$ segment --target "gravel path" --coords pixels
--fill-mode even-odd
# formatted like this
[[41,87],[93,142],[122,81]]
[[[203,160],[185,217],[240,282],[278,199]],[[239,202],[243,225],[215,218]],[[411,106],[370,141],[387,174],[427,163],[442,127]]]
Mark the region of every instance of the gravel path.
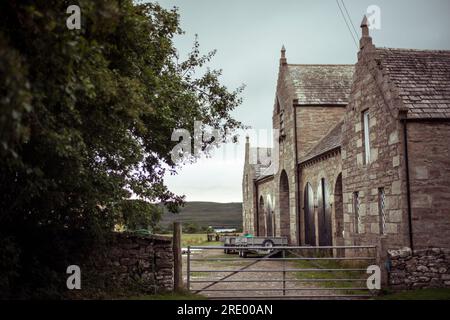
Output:
[[[271,271],[283,268],[284,263],[286,268],[296,268],[292,261],[279,261],[273,260],[269,261],[260,261],[244,270],[268,270],[265,272],[240,272],[230,276],[225,280],[259,280],[256,282],[220,282],[215,284],[208,288],[216,291],[202,291],[201,294],[212,298],[224,298],[237,299],[240,297],[247,297],[267,299],[285,298],[298,299],[327,298],[318,296],[335,295],[344,293],[331,290],[310,283],[286,281],[286,292],[284,297],[282,292],[283,282],[270,282],[270,280],[281,280],[283,276],[282,272]],[[242,258],[237,261],[191,261],[191,270],[230,270],[230,272],[192,272],[190,280],[205,280],[210,281],[205,283],[191,283],[191,290],[201,289],[212,283],[211,279],[220,279],[231,274],[231,270],[237,270],[252,263],[254,260]],[[237,258],[237,255],[224,255],[222,250],[203,250],[203,251],[192,254],[192,258]],[[286,280],[295,279],[294,272],[286,272]],[[186,282],[186,256],[183,256],[184,278]],[[314,288],[320,290],[308,290],[308,288]],[[238,289],[253,289],[250,291]]]

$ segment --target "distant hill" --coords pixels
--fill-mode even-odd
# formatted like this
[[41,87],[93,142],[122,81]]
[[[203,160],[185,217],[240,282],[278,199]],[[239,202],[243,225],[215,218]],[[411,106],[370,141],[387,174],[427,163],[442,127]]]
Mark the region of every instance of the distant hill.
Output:
[[162,226],[166,227],[175,221],[196,223],[200,226],[231,226],[238,227],[242,226],[242,203],[227,203],[205,202],[187,202],[184,207],[180,208],[180,213],[174,214],[166,212],[163,216],[161,223]]

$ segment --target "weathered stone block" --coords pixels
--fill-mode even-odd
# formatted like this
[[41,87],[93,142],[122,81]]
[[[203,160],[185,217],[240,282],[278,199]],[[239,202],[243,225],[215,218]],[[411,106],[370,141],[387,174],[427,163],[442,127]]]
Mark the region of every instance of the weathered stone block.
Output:
[[401,222],[402,220],[402,210],[390,210],[389,213],[389,221],[392,222]]
[[415,179],[420,180],[424,180],[428,179],[428,168],[424,166],[415,166],[413,169],[413,174]]
[[397,181],[393,181],[391,185],[391,194],[393,195],[397,195],[401,194],[401,181],[399,180],[395,180]]
[[394,131],[389,134],[388,144],[391,145],[395,144],[399,142],[398,136],[398,132],[396,131]]
[[392,159],[392,166],[395,167],[396,167],[400,165],[400,157],[398,156],[394,156]]

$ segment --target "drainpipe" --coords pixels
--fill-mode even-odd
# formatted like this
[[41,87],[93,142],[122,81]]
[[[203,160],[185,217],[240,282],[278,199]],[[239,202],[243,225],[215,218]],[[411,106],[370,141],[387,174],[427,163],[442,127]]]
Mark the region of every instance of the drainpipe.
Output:
[[413,236],[412,223],[411,197],[410,185],[409,166],[408,148],[407,129],[407,109],[405,110],[401,109],[399,113],[400,118],[403,126],[403,137],[404,151],[405,169],[406,173],[407,203],[408,220],[409,230],[409,239],[411,251],[414,252]]
[[297,224],[297,241],[298,245],[301,245],[301,234],[300,227],[301,229],[300,218],[301,212],[300,207],[300,203],[301,199],[300,194],[300,175],[298,163],[298,154],[297,133],[297,124],[296,109],[297,109],[296,105],[298,105],[298,100],[294,98],[293,102],[294,116],[294,130],[295,160],[295,168],[297,184],[296,182],[295,186],[296,184],[297,203],[297,210],[296,214],[298,223]]
[[254,180],[254,188],[255,192],[254,192],[256,196],[256,202],[254,201],[256,212],[256,235],[259,236],[259,201],[258,188],[256,180]]

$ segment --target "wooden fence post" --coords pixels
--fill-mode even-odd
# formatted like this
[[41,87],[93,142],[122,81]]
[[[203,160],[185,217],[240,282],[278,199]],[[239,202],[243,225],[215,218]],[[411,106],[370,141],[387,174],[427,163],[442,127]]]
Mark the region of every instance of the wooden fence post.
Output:
[[182,230],[180,222],[174,222],[173,227],[173,245],[174,267],[174,291],[181,291],[183,288],[182,264],[181,243],[181,236]]

